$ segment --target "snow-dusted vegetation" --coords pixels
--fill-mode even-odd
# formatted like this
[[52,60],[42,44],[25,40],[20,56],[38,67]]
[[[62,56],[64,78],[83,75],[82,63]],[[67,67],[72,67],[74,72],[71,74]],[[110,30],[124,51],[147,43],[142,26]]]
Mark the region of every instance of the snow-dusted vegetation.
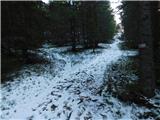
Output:
[[[34,119],[38,120],[42,119],[65,120],[77,120],[81,119],[87,120],[91,119],[96,120],[107,120],[121,119],[125,120],[134,119],[139,119],[137,115],[150,111],[150,109],[144,107],[140,107],[134,104],[129,104],[121,101],[115,97],[108,93],[99,94],[99,91],[104,87],[102,87],[107,80],[105,75],[109,69],[109,66],[117,62],[123,55],[124,59],[127,55],[133,55],[137,54],[133,51],[123,51],[118,48],[118,46],[121,42],[118,38],[117,40],[118,35],[114,37],[114,42],[111,44],[100,44],[101,47],[94,52],[90,49],[80,52],[75,53],[67,52],[71,47],[51,47],[48,45],[44,45],[44,47],[39,49],[39,53],[36,53],[51,61],[47,64],[25,66],[19,71],[19,75],[14,77],[9,81],[2,85],[1,92],[1,119]],[[154,102],[160,102],[158,94],[155,97]],[[147,118],[150,119],[155,119],[153,118]]]
[[1,77],[0,100],[0,120],[140,120],[160,120],[160,46],[159,42],[160,34],[160,17],[159,13],[160,1],[121,1],[117,0],[103,1],[86,1],[69,0],[65,1],[45,0],[39,1],[1,1],[2,10],[1,25],[2,32],[1,33]]

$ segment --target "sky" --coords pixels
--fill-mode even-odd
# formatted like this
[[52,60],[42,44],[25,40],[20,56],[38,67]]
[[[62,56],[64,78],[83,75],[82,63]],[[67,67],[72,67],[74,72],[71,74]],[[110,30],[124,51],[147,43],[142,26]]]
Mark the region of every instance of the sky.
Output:
[[42,0],[43,2],[48,3],[50,1],[48,0]]
[[121,23],[120,16],[118,12],[117,13],[118,10],[117,5],[118,7],[121,3],[120,0],[110,0],[111,4],[111,8],[112,8],[114,12],[114,16],[117,24],[120,23]]
[[[110,0],[111,4],[111,6],[114,12],[114,16],[117,24],[119,24],[121,22],[120,17],[120,15],[115,11],[118,11],[117,6],[119,6],[121,2],[120,1],[122,0]],[[43,2],[48,3],[50,1],[48,0],[42,0]],[[69,1],[70,0],[68,0],[68,1]]]

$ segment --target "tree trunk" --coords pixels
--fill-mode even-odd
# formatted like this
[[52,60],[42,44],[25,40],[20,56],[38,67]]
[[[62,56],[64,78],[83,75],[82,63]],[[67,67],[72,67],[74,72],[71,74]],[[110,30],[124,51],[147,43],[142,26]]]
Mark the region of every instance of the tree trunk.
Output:
[[155,72],[155,78],[157,82],[155,83],[160,84],[160,74],[159,76],[160,70],[160,51],[159,53],[160,49],[160,43],[159,45],[160,39],[159,41],[160,35],[160,11],[158,11],[158,6],[160,10],[160,1],[153,1],[151,6],[152,8],[152,31],[154,38],[154,56]]
[[140,41],[139,45],[140,61],[140,84],[142,88],[142,92],[145,96],[150,97],[152,97],[154,95],[155,83],[154,69],[153,54],[153,39],[151,17],[151,9],[150,2],[148,1],[141,1],[140,4],[140,10],[141,8],[140,17],[141,15],[140,20]]
[[71,21],[71,33],[72,47],[72,51],[76,51],[76,41],[75,28],[75,18],[73,18],[75,17],[71,18],[70,23]]

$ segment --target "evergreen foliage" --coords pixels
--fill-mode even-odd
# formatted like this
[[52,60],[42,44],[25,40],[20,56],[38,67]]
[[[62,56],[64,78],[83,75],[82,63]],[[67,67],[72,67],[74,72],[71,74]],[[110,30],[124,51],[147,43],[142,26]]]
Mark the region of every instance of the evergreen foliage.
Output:
[[135,49],[138,48],[138,40],[140,39],[139,36],[140,19],[139,14],[140,14],[139,1],[131,1],[133,2],[127,1],[123,1],[121,6],[119,7],[123,9],[123,10],[121,14],[122,20],[122,24],[124,28],[125,33],[124,31],[125,42],[126,46],[131,49]]
[[110,6],[110,2],[88,1],[89,2],[81,1],[74,1],[72,5],[66,1],[50,1],[48,5],[40,1],[24,1],[19,2],[15,1],[9,2],[3,1],[2,4],[2,53],[5,54],[5,53],[10,54],[15,54],[15,50],[22,50],[23,55],[29,49],[33,49],[38,47],[44,42],[48,41],[54,44],[62,46],[65,45],[72,45],[72,50],[76,50],[76,45],[82,45],[87,48],[95,48],[99,42],[106,42],[112,38],[115,32],[115,23]]

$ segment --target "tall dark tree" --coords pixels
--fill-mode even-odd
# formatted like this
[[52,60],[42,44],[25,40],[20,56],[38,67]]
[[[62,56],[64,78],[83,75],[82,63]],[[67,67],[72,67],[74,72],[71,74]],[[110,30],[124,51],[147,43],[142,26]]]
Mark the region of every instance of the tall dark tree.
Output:
[[[134,48],[134,46],[139,49],[140,67],[140,80],[139,82],[141,86],[141,90],[143,94],[149,97],[153,96],[154,95],[154,91],[156,87],[156,81],[159,81],[159,70],[160,66],[159,62],[160,60],[159,56],[159,52],[158,52],[160,47],[159,44],[159,35],[160,24],[159,20],[160,14],[158,8],[159,3],[154,1],[153,2],[149,1],[143,1],[137,2],[139,1],[134,2],[124,1],[126,2],[122,2],[122,6],[123,10],[122,15],[122,20],[124,28],[125,41],[127,44],[128,48]],[[137,11],[138,13],[134,14],[135,12],[133,11]]]
[[125,33],[124,31],[125,45],[129,48],[135,49],[138,48],[139,34],[140,21],[139,16],[140,7],[139,5],[139,1],[123,1],[122,4],[121,8],[123,8],[123,12],[121,14],[122,19],[122,23]]
[[156,77],[155,75],[157,85],[160,85],[160,73],[159,75],[160,71],[160,51],[159,53],[160,49],[160,10],[159,12],[160,8],[160,2],[158,1],[154,1],[152,2],[151,3],[151,8],[152,12],[151,10],[152,18],[152,31],[154,42],[154,57],[155,69]]
[[154,95],[155,83],[154,67],[153,52],[153,36],[152,31],[151,10],[151,2],[147,1],[143,2],[139,2],[141,10],[140,13],[140,37],[139,44],[140,62],[140,81],[142,83],[140,83],[142,87],[142,91],[146,96],[150,97]]

